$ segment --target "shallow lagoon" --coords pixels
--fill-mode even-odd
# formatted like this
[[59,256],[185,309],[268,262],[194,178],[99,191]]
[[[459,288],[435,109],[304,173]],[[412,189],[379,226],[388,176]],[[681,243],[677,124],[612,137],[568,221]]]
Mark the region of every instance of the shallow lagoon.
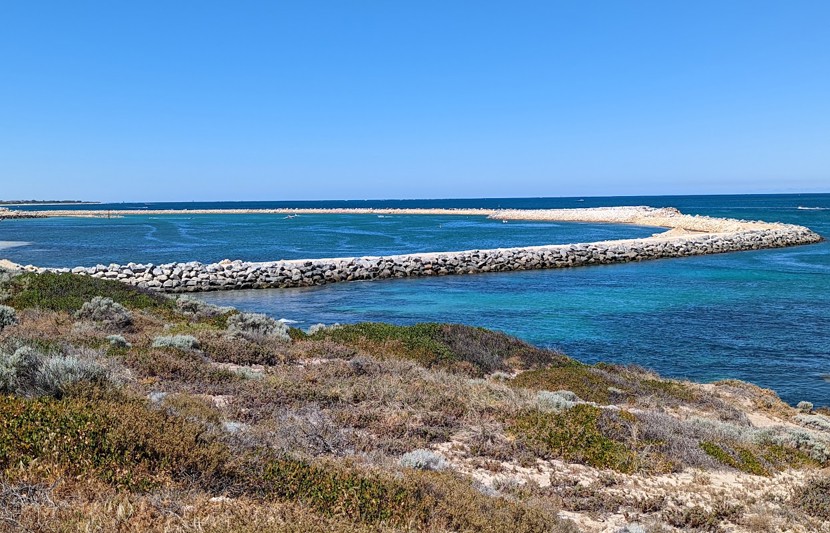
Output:
[[242,215],[133,215],[120,218],[60,218],[5,220],[0,223],[0,240],[14,240],[25,244],[3,250],[3,256],[18,263],[54,267],[92,266],[96,264],[159,263],[196,260],[207,263],[228,259],[259,261],[347,256],[380,255],[582,242],[650,236],[660,229],[625,225],[512,221],[508,223],[480,216],[358,215],[302,215],[294,217],[269,214],[246,214]]

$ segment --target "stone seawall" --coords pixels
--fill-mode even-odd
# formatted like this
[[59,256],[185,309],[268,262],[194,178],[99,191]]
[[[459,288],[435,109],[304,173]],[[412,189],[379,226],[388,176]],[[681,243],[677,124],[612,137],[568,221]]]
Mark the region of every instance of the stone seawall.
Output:
[[26,267],[30,270],[68,272],[121,281],[136,286],[166,292],[191,292],[238,289],[305,287],[345,281],[350,281],[559,268],[620,263],[792,246],[819,242],[823,238],[805,227],[782,224],[753,224],[745,225],[746,231],[684,235],[668,233],[649,238],[574,244],[436,253],[423,253],[378,257],[364,257],[262,262],[224,261],[212,264],[194,262],[161,264],[135,264],[55,269]]

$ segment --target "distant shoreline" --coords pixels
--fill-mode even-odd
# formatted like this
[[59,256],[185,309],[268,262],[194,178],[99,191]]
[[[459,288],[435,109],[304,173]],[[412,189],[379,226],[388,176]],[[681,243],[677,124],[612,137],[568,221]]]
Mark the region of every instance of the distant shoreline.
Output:
[[96,205],[101,204],[101,202],[91,201],[62,201],[58,200],[42,201],[31,200],[29,201],[0,201],[0,206],[19,206],[42,205],[46,206],[53,205]]

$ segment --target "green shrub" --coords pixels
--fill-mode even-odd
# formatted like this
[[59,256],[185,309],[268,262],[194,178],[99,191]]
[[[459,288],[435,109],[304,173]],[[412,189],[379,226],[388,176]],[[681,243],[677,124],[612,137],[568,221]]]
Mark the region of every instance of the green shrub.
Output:
[[483,374],[489,374],[495,371],[507,371],[524,370],[548,366],[574,364],[572,359],[558,352],[536,347],[521,340],[503,333],[482,328],[458,324],[441,324],[437,331],[436,340],[447,347],[457,359],[471,363],[477,367]]
[[736,445],[731,447],[735,449],[730,453],[723,447],[713,442],[707,441],[700,442],[701,449],[716,460],[723,464],[744,472],[761,476],[768,476],[770,473],[759,460],[751,449],[747,447]]
[[286,348],[285,342],[277,338],[267,337],[256,342],[240,337],[232,336],[216,331],[205,331],[199,334],[200,347],[213,361],[245,365],[259,364],[266,365],[274,365],[284,363],[291,358],[291,354]]
[[299,501],[316,509],[326,512],[334,512],[345,515],[352,519],[368,522],[381,522],[390,520],[395,514],[411,515],[418,503],[414,495],[401,484],[388,481],[382,474],[368,475],[341,469],[286,458],[273,461],[266,465],[263,478],[268,484],[269,493],[286,500]]
[[537,348],[512,337],[485,329],[466,326],[426,323],[404,326],[367,322],[318,331],[311,339],[321,338],[356,347],[380,358],[393,358],[411,360],[427,368],[437,367],[482,376],[497,371],[511,371],[515,368],[533,367],[548,364],[568,364],[574,361],[561,354]]
[[[630,431],[626,428],[637,420],[630,413],[609,411],[587,404],[579,404],[567,410],[557,413],[547,413],[539,411],[525,412],[510,424],[508,430],[519,438],[538,455],[545,458],[558,459],[585,464],[599,468],[608,468],[623,472],[634,472],[638,466],[637,454],[631,450]],[[614,432],[616,439],[606,435],[604,432]]]
[[[723,406],[701,397],[694,389],[681,382],[661,379],[656,375],[638,367],[612,365],[601,363],[591,366],[569,360],[562,364],[521,373],[512,382],[513,386],[538,390],[567,390],[575,393],[584,400],[603,404],[637,403],[642,401],[647,405],[655,403],[655,399],[662,405],[677,405],[702,402],[701,408],[706,409],[723,408]],[[707,401],[712,405],[704,405]]]
[[537,390],[555,391],[560,390],[570,391],[585,400],[607,405],[610,401],[610,389],[619,383],[610,380],[599,371],[589,366],[578,364],[572,364],[566,366],[552,367],[524,372],[520,374],[510,382],[512,386]]
[[449,474],[432,472],[408,472],[406,476],[396,477],[377,471],[364,471],[348,464],[312,463],[285,458],[269,462],[265,468],[268,492],[284,500],[297,501],[327,515],[344,515],[356,521],[372,524],[381,524],[426,531],[495,532],[555,532],[561,523],[554,514],[518,502],[487,496],[474,489],[469,483]]
[[720,517],[713,511],[708,510],[701,506],[695,505],[696,506],[686,507],[672,508],[663,513],[663,515],[667,523],[683,531],[720,531]]
[[193,387],[203,387],[207,384],[239,382],[243,379],[236,373],[229,370],[215,367],[198,351],[187,349],[183,350],[169,347],[151,349],[143,348],[134,348],[123,355],[123,363],[140,376],[146,378],[159,378],[181,382]]
[[7,303],[18,309],[37,308],[59,311],[76,312],[87,302],[97,296],[106,297],[130,309],[143,309],[161,311],[175,309],[175,302],[166,296],[115,281],[65,273],[48,273],[27,273],[14,277],[9,281],[7,290],[9,294]]
[[118,395],[101,395],[94,393],[88,397],[23,399],[10,396],[0,396],[0,470],[10,466],[29,467],[48,475],[65,475],[83,479],[95,478],[119,486],[146,488],[168,482],[197,480],[214,475],[220,465],[231,460],[227,449],[207,439],[203,427],[159,411],[148,409],[145,402]]

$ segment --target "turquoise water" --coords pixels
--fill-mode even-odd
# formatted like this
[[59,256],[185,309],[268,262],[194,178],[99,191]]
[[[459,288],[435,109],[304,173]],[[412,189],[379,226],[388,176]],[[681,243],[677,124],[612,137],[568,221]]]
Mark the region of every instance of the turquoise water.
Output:
[[[808,400],[820,405],[830,405],[830,382],[823,377],[830,373],[830,242],[810,246],[630,264],[540,271],[338,284],[310,289],[266,290],[203,294],[206,300],[294,320],[302,327],[318,322],[352,322],[371,320],[408,324],[423,321],[463,322],[504,331],[541,345],[555,347],[586,362],[605,361],[641,364],[668,376],[707,381],[728,378],[744,379],[775,390],[788,402]],[[598,205],[635,205],[676,206],[686,213],[797,223],[830,237],[830,195],[773,195],[759,196],[637,197],[568,199],[539,199],[451,200],[400,202],[393,206],[458,207],[588,207]],[[485,246],[463,246],[477,230],[422,235],[419,246],[439,242],[447,249]],[[338,248],[327,250],[308,232],[309,242],[299,244],[299,251],[324,251],[323,255],[353,255]],[[414,242],[408,224],[425,224],[417,217],[404,217],[395,231],[404,244]],[[361,207],[368,202],[334,203],[316,204],[331,207]],[[561,225],[579,239],[580,231],[594,231],[587,227]],[[498,225],[486,238],[498,240],[505,237]],[[0,222],[0,240],[19,240],[5,230]],[[510,232],[511,238],[523,239],[529,236]],[[643,231],[643,228],[618,228],[618,231]],[[5,250],[7,257],[24,248]],[[559,229],[542,229],[558,236]],[[359,248],[358,238],[350,242]]]

